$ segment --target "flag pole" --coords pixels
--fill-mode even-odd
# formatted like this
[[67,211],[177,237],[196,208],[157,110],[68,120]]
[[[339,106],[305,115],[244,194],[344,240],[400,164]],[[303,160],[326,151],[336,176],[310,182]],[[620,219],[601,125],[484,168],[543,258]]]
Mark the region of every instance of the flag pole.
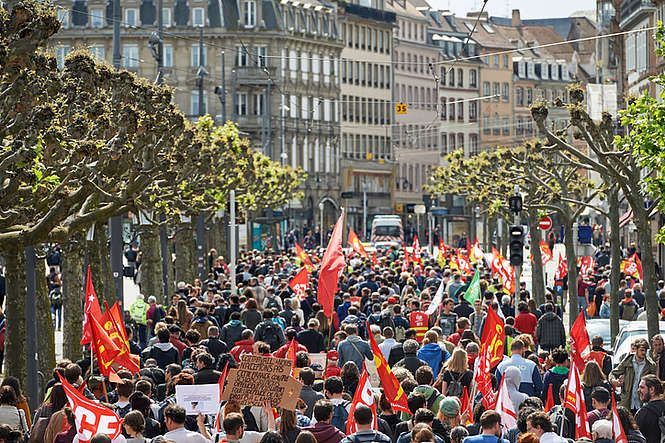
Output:
[[105,398],[106,403],[109,403],[107,390],[106,387],[106,381],[104,376],[100,374],[102,378],[102,384],[103,394]]

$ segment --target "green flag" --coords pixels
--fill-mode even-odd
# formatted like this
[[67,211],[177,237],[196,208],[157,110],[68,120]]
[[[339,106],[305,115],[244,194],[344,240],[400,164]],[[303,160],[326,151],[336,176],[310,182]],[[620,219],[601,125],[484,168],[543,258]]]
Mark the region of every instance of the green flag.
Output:
[[469,302],[472,306],[474,301],[475,300],[480,298],[480,287],[479,283],[480,283],[479,271],[476,270],[475,274],[464,295],[463,294],[463,298]]

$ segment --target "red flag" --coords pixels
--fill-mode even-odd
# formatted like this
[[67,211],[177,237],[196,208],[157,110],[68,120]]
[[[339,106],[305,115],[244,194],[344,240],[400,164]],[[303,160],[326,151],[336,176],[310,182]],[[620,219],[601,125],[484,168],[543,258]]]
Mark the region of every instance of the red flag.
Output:
[[470,400],[467,388],[465,385],[463,388],[463,394],[461,403],[460,414],[468,413],[468,417],[467,423],[462,423],[462,425],[466,425],[468,423],[473,423],[473,418],[472,403]]
[[476,238],[473,245],[472,244],[471,250],[468,254],[470,261],[473,262],[482,261],[484,258],[484,254],[480,246],[477,238]]
[[377,266],[378,264],[378,260],[376,256],[376,252],[374,251],[372,255],[371,261],[373,266]]
[[346,434],[350,435],[356,432],[357,426],[354,417],[353,417],[355,409],[358,404],[364,404],[372,409],[373,415],[372,430],[378,430],[377,412],[376,405],[374,401],[374,397],[368,375],[365,365],[363,365],[363,370],[358,383],[358,387],[355,393],[350,409],[347,423]]
[[471,245],[469,237],[467,235],[466,240],[466,251],[467,257],[469,256],[471,249]]
[[556,281],[563,280],[567,274],[568,273],[566,261],[563,258],[561,253],[560,252],[558,259],[557,269],[555,275],[555,279]]
[[541,254],[541,262],[543,266],[547,263],[553,259],[553,255],[548,245],[544,239],[541,239],[540,243],[539,243]]
[[119,365],[124,367],[129,370],[134,374],[140,372],[140,362],[138,356],[130,354],[129,345],[128,341],[120,331],[120,327],[116,323],[112,315],[111,311],[108,306],[102,318],[101,324],[104,330],[121,352],[115,357],[115,362]]
[[415,235],[414,238],[412,249],[412,262],[422,264],[421,257],[421,252],[419,243],[417,235]]
[[552,393],[553,386],[551,383],[548,388],[547,400],[546,403],[544,411],[548,413],[554,405],[553,392]]
[[94,435],[98,433],[107,434],[113,440],[117,438],[122,431],[122,420],[119,416],[109,409],[95,402],[88,399],[66,381],[63,377],[58,374],[70,406],[75,417],[76,427],[78,430],[78,441],[82,443],[89,442]]
[[370,344],[374,358],[375,365],[384,390],[384,393],[393,410],[406,412],[410,412],[408,408],[407,397],[399,382],[393,373],[370,330],[369,322],[367,322],[368,333]]
[[582,257],[578,257],[577,261],[577,265],[580,269],[580,274],[583,275],[589,275],[593,269],[595,262],[593,258],[593,257],[588,256],[584,256]]
[[296,364],[296,352],[297,350],[295,342],[295,338],[294,337],[291,341],[287,350],[287,358],[291,360],[292,362],[292,371],[291,375],[293,375],[293,368],[295,368]]
[[515,409],[506,386],[506,380],[504,376],[499,390],[495,409],[501,416],[501,425],[504,430],[507,430],[517,425],[517,417]]
[[317,300],[323,307],[324,314],[328,319],[332,316],[334,301],[334,296],[338,289],[339,276],[346,265],[345,258],[342,249],[342,234],[344,218],[343,210],[336,223],[329,243],[325,251],[320,267],[320,273],[318,283],[317,296]]
[[365,249],[355,233],[352,229],[349,229],[348,242],[352,248],[353,251],[366,258],[370,258],[369,257]]
[[501,255],[497,249],[493,247],[492,248],[492,259],[491,268],[493,276],[494,277],[498,276],[499,274],[499,269],[501,268],[500,255]]
[[628,443],[627,437],[619,419],[613,391],[612,394],[612,427],[613,431],[614,439],[616,443]]
[[587,354],[591,350],[589,338],[584,315],[584,311],[580,311],[580,312],[572,327],[570,332],[571,352],[572,359],[576,362],[578,368],[584,368],[585,365],[582,357]]
[[410,257],[408,252],[406,246],[404,246],[404,256],[402,260],[402,272],[406,272],[407,271],[410,264]]
[[444,258],[447,254],[447,248],[443,239],[440,239],[439,242],[439,251],[443,254]]
[[309,280],[307,268],[304,267],[290,280],[289,285],[296,295],[299,301],[303,301],[306,297],[305,290],[309,288]]
[[298,258],[302,261],[303,265],[307,267],[311,271],[315,269],[315,268],[312,262],[306,252],[297,244],[296,245],[296,251]]
[[460,271],[466,274],[470,274],[471,272],[471,265],[469,261],[466,256],[464,256],[458,249],[457,261]]
[[566,398],[564,404],[564,408],[568,408],[576,414],[575,425],[576,431],[575,434],[575,439],[578,440],[583,437],[591,439],[591,437],[585,403],[583,390],[578,369],[574,358],[570,367],[567,388]]
[[642,263],[636,252],[626,261],[629,261],[635,264],[637,268],[637,272],[641,281],[643,278],[643,272]]
[[490,365],[490,350],[489,346],[483,346],[474,369],[474,379],[476,380],[478,391],[483,394],[482,401],[486,410],[493,409],[497,400],[495,391],[493,390],[490,373],[491,366]]
[[94,316],[90,316],[92,335],[93,339],[91,347],[98,358],[98,362],[100,373],[109,377],[111,369],[110,366],[121,351]]
[[484,324],[481,342],[481,350],[488,349],[489,365],[488,370],[492,368],[502,361],[504,349],[504,324],[502,320],[492,308],[487,309],[487,315]]
[[[228,373],[229,366],[228,362],[227,362],[218,381],[219,393],[219,397],[221,403],[222,397],[225,383]],[[217,413],[214,425],[216,433],[221,431],[221,419],[220,415],[221,409]]]
[[83,333],[80,345],[89,344],[92,339],[90,323],[89,319],[92,315],[94,317],[99,321],[101,321],[102,315],[98,300],[94,288],[91,278],[91,269],[89,265],[88,267],[86,285],[86,296],[84,308],[84,314]]

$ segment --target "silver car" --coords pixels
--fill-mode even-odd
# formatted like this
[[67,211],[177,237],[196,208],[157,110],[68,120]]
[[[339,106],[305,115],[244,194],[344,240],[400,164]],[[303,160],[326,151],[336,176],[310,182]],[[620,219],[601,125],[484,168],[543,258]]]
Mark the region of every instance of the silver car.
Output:
[[[615,344],[613,348],[613,365],[616,366],[631,352],[631,345],[636,339],[643,338],[648,341],[647,321],[631,321],[621,328]],[[665,322],[661,321],[659,324],[659,329],[661,333],[665,333]]]

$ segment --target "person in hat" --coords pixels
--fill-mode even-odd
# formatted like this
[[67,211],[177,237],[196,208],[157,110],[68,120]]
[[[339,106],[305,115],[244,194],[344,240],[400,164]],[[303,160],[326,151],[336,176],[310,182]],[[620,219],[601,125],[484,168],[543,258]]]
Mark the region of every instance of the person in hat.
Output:
[[325,373],[325,378],[336,376],[341,376],[341,369],[338,365],[338,361],[339,359],[337,350],[332,350],[328,351],[327,356],[327,367]]

